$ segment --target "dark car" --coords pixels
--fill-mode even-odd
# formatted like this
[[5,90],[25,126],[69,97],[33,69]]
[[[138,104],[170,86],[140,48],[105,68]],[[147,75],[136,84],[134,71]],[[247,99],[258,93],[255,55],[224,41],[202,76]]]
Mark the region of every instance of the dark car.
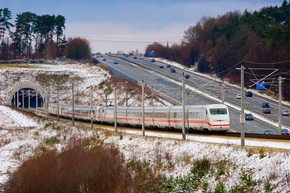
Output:
[[263,113],[266,114],[271,114],[271,112],[270,108],[263,108]]
[[251,91],[246,91],[245,94],[246,97],[252,97],[253,95]]
[[269,108],[270,107],[268,102],[263,102],[262,104],[262,108]]
[[289,135],[289,130],[284,128],[284,129],[281,130],[281,134],[284,135]]
[[175,68],[172,68],[170,69],[171,73],[176,73],[176,72]]
[[187,74],[185,76],[186,79],[190,78],[190,76],[191,75]]
[[116,61],[114,61],[114,64],[118,64],[118,62]]
[[132,58],[137,59],[137,57],[135,56]]
[[159,68],[164,68],[164,66],[162,65],[160,65]]
[[273,131],[271,130],[266,130],[265,129],[264,134],[270,135],[273,135]]
[[155,62],[155,59],[152,59],[151,62]]
[[103,58],[103,61],[106,61],[106,58]]
[[171,64],[170,66],[168,63],[167,68],[171,68]]
[[254,120],[254,118],[252,114],[250,113],[246,113],[245,115],[245,119],[248,120]]

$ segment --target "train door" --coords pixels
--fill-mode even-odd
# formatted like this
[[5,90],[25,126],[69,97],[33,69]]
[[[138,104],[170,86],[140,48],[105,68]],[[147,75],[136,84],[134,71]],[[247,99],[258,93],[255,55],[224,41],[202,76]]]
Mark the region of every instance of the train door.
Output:
[[189,115],[190,105],[189,107],[185,107],[185,127],[188,131],[189,127],[190,129],[189,124]]
[[101,106],[97,107],[96,115],[95,119],[96,117],[96,121],[100,122],[104,122],[104,116],[105,118],[104,112],[105,114],[104,110],[104,107],[99,107]]
[[172,122],[174,119],[174,112],[172,112],[172,108],[175,106],[170,106],[170,108],[168,110],[168,119],[167,117],[168,122],[168,126],[169,128],[173,128],[173,126]]
[[154,127],[159,127],[157,126],[156,126],[155,121],[155,115],[154,117],[155,110],[157,106],[155,106],[152,110],[152,126]]

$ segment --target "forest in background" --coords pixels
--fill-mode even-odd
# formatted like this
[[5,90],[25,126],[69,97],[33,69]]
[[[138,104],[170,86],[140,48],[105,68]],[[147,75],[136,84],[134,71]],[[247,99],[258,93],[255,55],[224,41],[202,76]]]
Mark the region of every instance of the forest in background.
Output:
[[[284,0],[280,6],[269,7],[265,7],[258,11],[253,12],[246,10],[242,13],[235,11],[231,12],[215,17],[204,17],[198,21],[195,25],[189,27],[184,33],[181,44],[175,44],[170,46],[165,46],[157,42],[155,42],[147,46],[146,53],[154,50],[155,57],[159,57],[177,62],[188,67],[195,67],[199,72],[206,73],[210,73],[234,83],[239,83],[241,72],[237,69],[244,65],[245,67],[245,86],[248,88],[254,88],[255,82],[265,77],[265,91],[270,95],[278,96],[278,76],[284,77],[282,88],[282,92],[284,100],[290,100],[290,82],[289,78],[290,60],[290,2]],[[7,8],[0,8],[0,60],[26,58],[35,59],[33,58],[53,59],[57,57],[66,57],[76,59],[89,59],[91,56],[91,51],[88,40],[79,37],[66,39],[64,34],[65,26],[65,18],[60,15],[39,15],[29,12],[25,12],[17,15],[14,25],[11,21],[12,17],[11,11]],[[279,69],[273,74],[274,69]],[[11,31],[12,27],[15,31]]]
[[[11,11],[7,8],[1,8],[0,11],[0,59],[30,58],[45,58],[50,59],[61,56],[67,42],[63,33],[65,26],[65,20],[64,16],[60,15],[37,15],[31,12],[27,12],[21,13],[16,15],[15,24],[11,23],[12,15]],[[11,31],[13,27],[14,31]]]
[[89,45],[89,41],[81,37],[69,38],[67,41],[64,34],[65,26],[65,17],[61,15],[37,15],[31,12],[24,12],[16,15],[15,24],[10,22],[12,18],[12,12],[7,8],[0,8],[0,60],[15,59],[54,59],[58,57],[66,57],[79,60],[80,59],[91,59],[91,49]]
[[226,79],[239,84],[241,72],[235,68],[240,68],[242,64],[245,66],[245,86],[249,87],[253,85],[253,81],[261,79],[274,71],[275,68],[279,70],[264,80],[266,89],[269,94],[278,95],[278,87],[277,80],[279,76],[285,78],[282,85],[284,99],[290,100],[290,82],[289,78],[290,70],[290,2],[284,0],[280,6],[269,7],[265,7],[257,11],[251,12],[246,10],[242,13],[236,11],[227,13],[223,15],[215,17],[204,17],[198,21],[195,25],[189,27],[184,33],[181,45],[176,44],[169,46],[165,46],[157,42],[155,42],[147,46],[146,53],[154,51],[154,56],[174,61],[189,67],[195,66],[199,72],[208,73],[212,73],[223,79]]

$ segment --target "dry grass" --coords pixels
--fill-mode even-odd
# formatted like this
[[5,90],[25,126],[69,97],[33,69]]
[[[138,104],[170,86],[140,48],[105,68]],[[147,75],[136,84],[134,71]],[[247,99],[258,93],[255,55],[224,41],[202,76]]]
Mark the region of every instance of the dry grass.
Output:
[[3,63],[4,64],[0,64],[0,69],[11,69],[24,68],[28,68],[26,69],[31,68],[31,69],[34,68],[40,68],[38,67],[37,67],[25,64],[17,64]]
[[10,64],[1,64],[0,67],[0,69],[10,69],[25,68],[30,68],[32,67],[20,65]]

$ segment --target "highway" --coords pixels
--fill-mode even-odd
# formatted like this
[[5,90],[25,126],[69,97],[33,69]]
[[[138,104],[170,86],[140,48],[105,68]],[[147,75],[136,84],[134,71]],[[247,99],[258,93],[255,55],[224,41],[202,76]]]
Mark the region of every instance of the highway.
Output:
[[[163,96],[165,95],[171,99],[170,102],[174,101],[174,104],[181,104],[181,93],[182,89],[181,82],[182,74],[189,74],[190,78],[186,80],[186,87],[197,88],[203,92],[208,94],[212,97],[220,100],[222,95],[221,82],[212,80],[206,77],[196,75],[196,74],[175,67],[177,73],[171,73],[166,64],[155,61],[154,63],[148,58],[133,58],[133,56],[127,57],[119,54],[118,57],[104,56],[106,61],[99,60],[108,66],[110,71],[117,75],[140,83],[143,80],[146,85]],[[199,94],[190,89],[186,89],[186,105],[196,105],[218,103],[216,100],[206,97],[202,94]],[[267,129],[272,129],[274,134],[278,134],[277,128],[256,119],[252,121],[246,121],[245,126],[245,133],[262,133]],[[233,104],[236,106],[240,106],[240,99],[236,99],[236,95],[241,92],[239,89],[232,86],[227,86],[224,90],[225,101]],[[261,110],[261,104],[265,99],[255,96],[253,97],[247,97],[245,100],[246,109],[250,109],[255,113],[259,113]],[[231,130],[236,132],[240,132],[240,113],[237,109],[230,108]],[[267,100],[270,102],[272,113],[270,118],[274,120],[275,110],[277,114],[277,106],[276,109],[274,103]],[[289,117],[283,117],[283,121],[287,123],[287,119],[289,122]],[[163,69],[159,67],[163,65]],[[250,106],[254,109],[249,108]]]

